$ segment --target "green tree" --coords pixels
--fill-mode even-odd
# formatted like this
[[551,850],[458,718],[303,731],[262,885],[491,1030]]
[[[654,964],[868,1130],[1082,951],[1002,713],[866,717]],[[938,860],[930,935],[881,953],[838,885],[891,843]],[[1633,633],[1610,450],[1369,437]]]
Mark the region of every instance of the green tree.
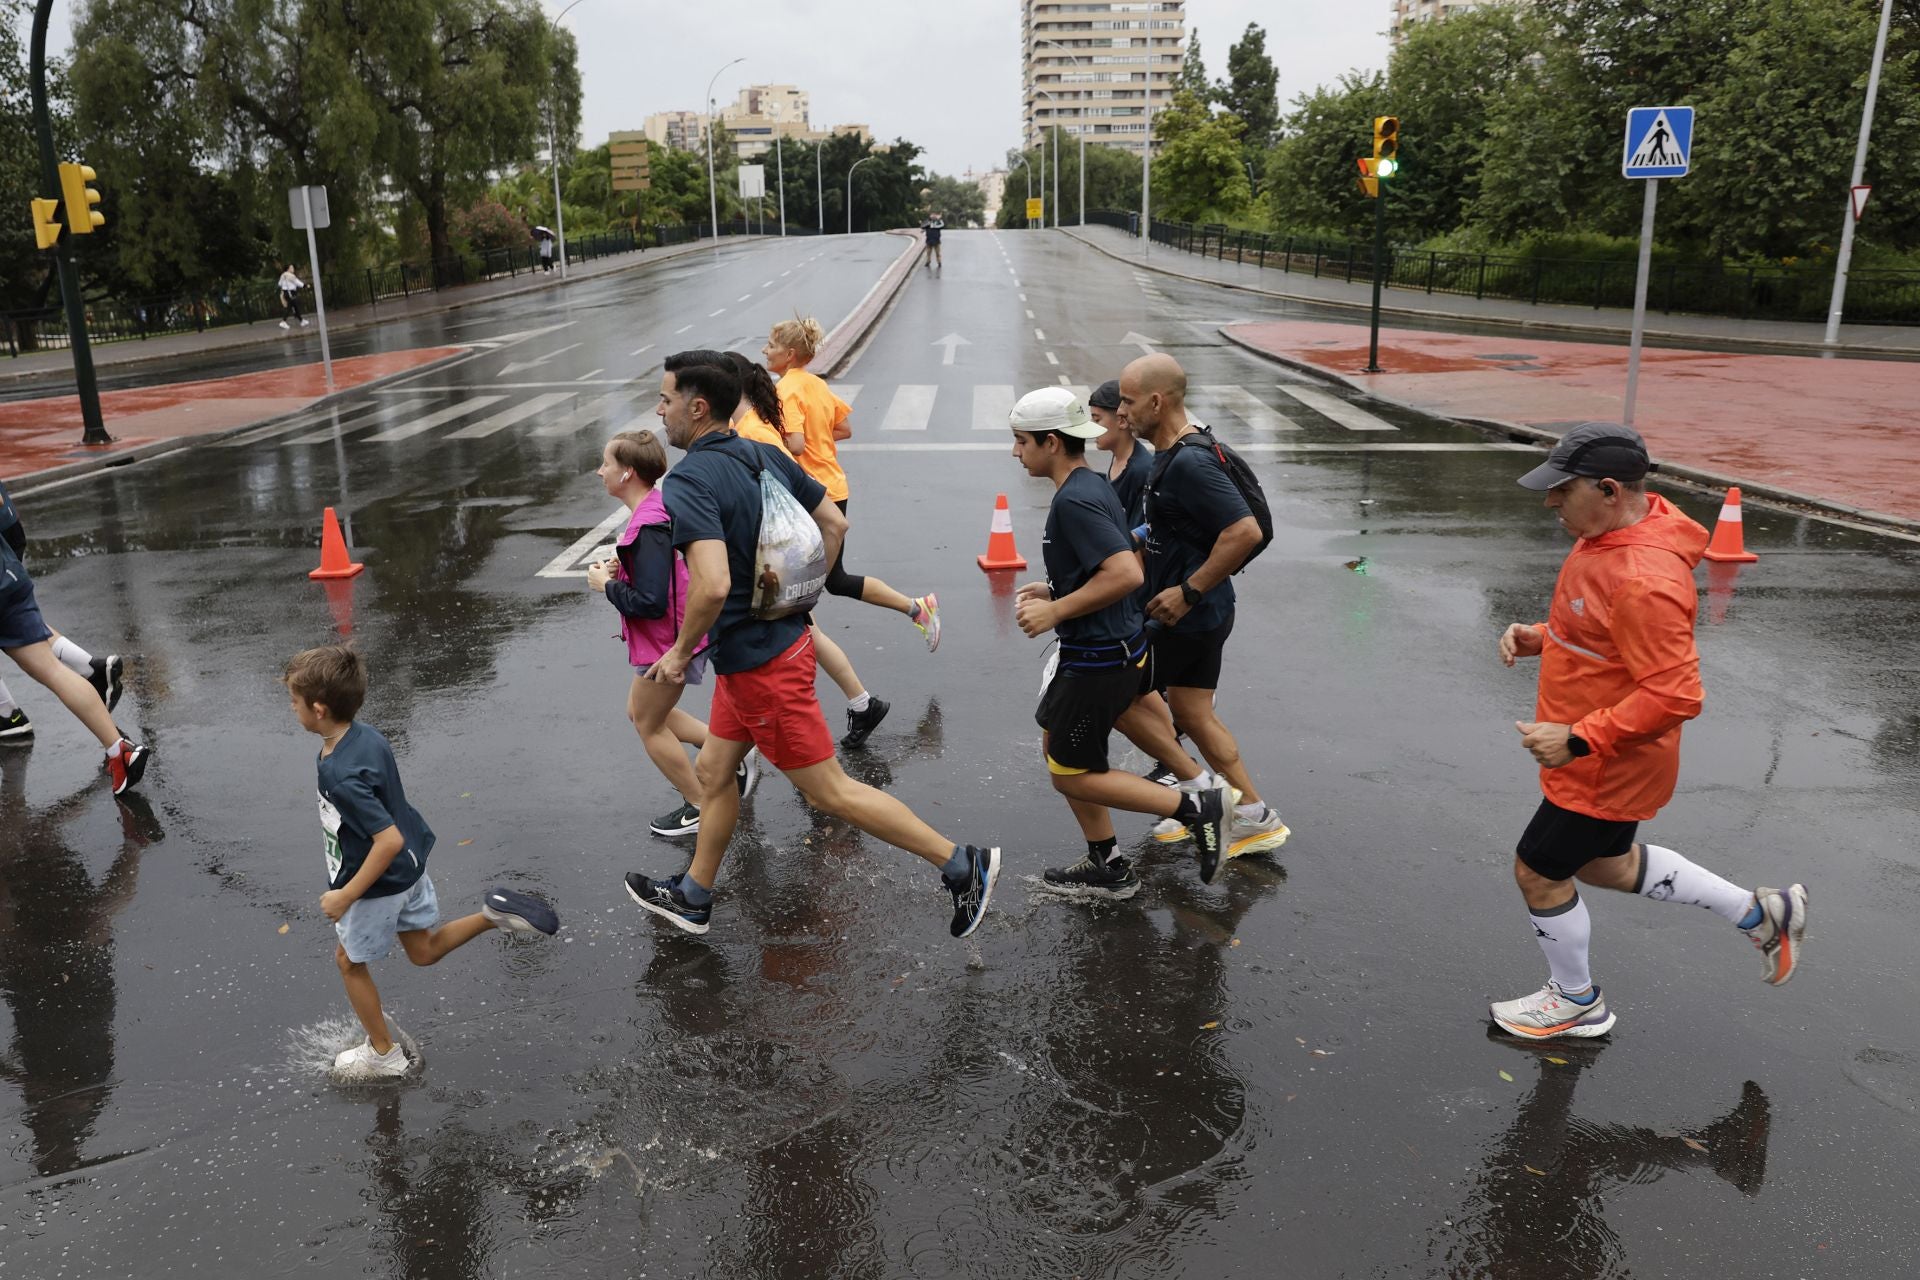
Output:
[[[0,0],[0,209],[7,211],[0,218],[0,311],[32,308],[57,303],[58,287],[53,282],[53,257],[38,250],[28,212],[30,198],[55,198],[60,193],[42,190],[39,165],[40,155],[31,118],[26,16],[30,10],[26,0]],[[48,68],[49,97],[57,141],[68,134],[65,100],[64,66],[50,56]]]
[[1256,176],[1262,172],[1266,156],[1276,138],[1279,120],[1278,73],[1266,50],[1266,32],[1257,24],[1249,24],[1241,39],[1231,46],[1228,57],[1228,78],[1214,87],[1213,98],[1246,125],[1242,136],[1243,158],[1254,166]]
[[926,210],[942,212],[945,224],[951,227],[980,227],[986,223],[985,193],[977,182],[931,173],[922,189],[925,193],[921,203]]
[[1162,112],[1155,123],[1160,148],[1152,163],[1156,213],[1168,219],[1185,221],[1226,220],[1244,217],[1252,202],[1251,188],[1239,145],[1244,126],[1235,115],[1211,112],[1204,100],[1186,91],[1176,93],[1173,106]]
[[1265,204],[1274,227],[1283,231],[1359,235],[1371,226],[1372,204],[1356,189],[1360,173],[1355,160],[1371,154],[1371,119],[1385,113],[1386,93],[1384,76],[1350,71],[1331,84],[1297,96],[1285,123],[1285,137],[1269,154]]
[[[1197,25],[1190,33],[1188,44],[1181,63],[1172,80],[1172,89],[1176,97],[1183,92],[1191,95],[1204,103],[1210,100],[1213,90],[1207,76],[1201,50],[1199,29]],[[1148,73],[1150,84],[1152,73],[1151,68]]]

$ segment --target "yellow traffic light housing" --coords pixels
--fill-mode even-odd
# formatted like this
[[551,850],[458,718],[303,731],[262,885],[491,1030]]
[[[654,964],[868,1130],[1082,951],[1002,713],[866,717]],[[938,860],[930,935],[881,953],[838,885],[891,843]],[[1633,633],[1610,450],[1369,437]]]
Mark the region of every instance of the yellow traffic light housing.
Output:
[[56,217],[60,202],[52,199],[32,198],[31,203],[37,246],[41,251],[52,248],[58,241],[62,228]]
[[1364,195],[1370,199],[1378,198],[1379,186],[1375,168],[1376,162],[1366,158],[1358,158],[1357,162],[1362,176],[1359,180],[1359,186]]
[[105,224],[105,216],[92,207],[100,202],[101,194],[89,185],[98,178],[95,170],[90,166],[80,163],[63,162],[59,166],[68,229],[75,234],[89,234]]
[[1400,121],[1396,116],[1375,117],[1373,128],[1373,147],[1374,173],[1377,178],[1390,178],[1396,173]]

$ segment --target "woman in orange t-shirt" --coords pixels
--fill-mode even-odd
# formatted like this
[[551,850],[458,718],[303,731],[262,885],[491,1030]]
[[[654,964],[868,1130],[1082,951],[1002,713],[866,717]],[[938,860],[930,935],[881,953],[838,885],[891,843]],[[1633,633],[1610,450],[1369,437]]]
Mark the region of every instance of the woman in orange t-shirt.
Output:
[[[737,352],[725,352],[726,362],[742,381],[742,396],[730,423],[739,436],[789,452],[781,429],[785,415],[775,385],[767,370]],[[890,710],[890,703],[869,694],[843,649],[809,618],[818,663],[848,699],[847,713],[848,729],[839,744],[850,749],[861,747]]]
[[[837,441],[852,435],[847,423],[850,408],[829,389],[824,381],[807,369],[824,335],[819,322],[811,317],[776,323],[763,352],[768,369],[779,376],[777,388],[785,419],[781,429],[788,448],[806,472],[822,484],[843,513],[847,512],[849,492],[845,473],[837,461]],[[825,586],[829,593],[858,600],[904,614],[922,632],[930,652],[938,648],[941,629],[936,595],[908,598],[879,579],[848,574],[843,568],[844,542],[840,554],[831,568]]]

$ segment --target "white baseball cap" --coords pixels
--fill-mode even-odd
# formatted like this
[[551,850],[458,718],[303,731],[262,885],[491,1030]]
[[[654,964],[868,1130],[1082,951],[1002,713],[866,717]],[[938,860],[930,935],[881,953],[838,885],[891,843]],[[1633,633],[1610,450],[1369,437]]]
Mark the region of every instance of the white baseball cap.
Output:
[[1086,440],[1096,439],[1105,434],[1105,428],[1092,421],[1084,402],[1065,387],[1044,387],[1024,395],[1011,410],[1009,421],[1012,430],[1037,434],[1053,432]]

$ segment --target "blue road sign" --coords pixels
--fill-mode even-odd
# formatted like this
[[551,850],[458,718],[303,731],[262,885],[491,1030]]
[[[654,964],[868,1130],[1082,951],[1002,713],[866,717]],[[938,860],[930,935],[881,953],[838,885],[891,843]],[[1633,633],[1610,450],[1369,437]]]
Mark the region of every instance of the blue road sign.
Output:
[[1623,160],[1623,176],[1636,179],[1673,178],[1687,175],[1690,169],[1690,154],[1695,108],[1682,106],[1630,108],[1626,127]]

